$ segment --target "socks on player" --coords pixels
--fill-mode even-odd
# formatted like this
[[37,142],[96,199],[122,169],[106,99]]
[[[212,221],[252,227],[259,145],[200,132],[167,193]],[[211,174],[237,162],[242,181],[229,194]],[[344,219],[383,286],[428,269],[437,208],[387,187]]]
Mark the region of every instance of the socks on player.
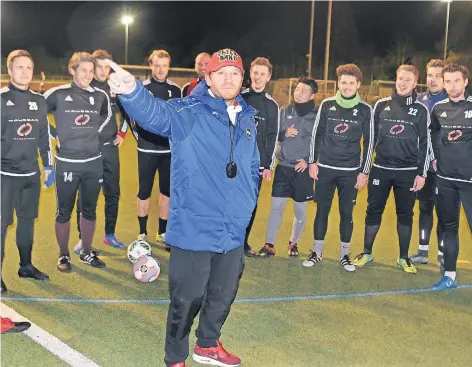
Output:
[[138,216],[138,220],[140,229],[140,234],[147,234],[147,225],[148,215],[147,215],[143,217]]
[[60,223],[56,221],[55,225],[55,229],[56,239],[59,245],[60,249],[60,255],[69,255],[69,251],[68,244],[70,232],[70,220],[65,223]]
[[456,280],[456,271],[445,271],[444,276],[446,276],[452,279],[452,280]]
[[318,256],[322,256],[323,252],[324,244],[324,240],[315,240],[314,243],[314,250]]
[[341,242],[340,245],[340,259],[342,259],[345,255],[349,255],[350,249],[350,242]]
[[365,253],[372,254],[372,250],[375,239],[378,231],[380,227],[380,225],[366,225],[365,227],[364,242],[364,248],[363,252]]
[[[158,234],[161,234],[166,233],[167,221],[167,219],[165,219],[159,218],[159,223]],[[142,231],[141,233],[143,233]]]
[[293,222],[292,233],[291,238],[291,242],[298,243],[305,227],[306,220],[306,216],[307,202],[294,202],[294,210],[295,216]]
[[80,221],[82,240],[82,252],[85,253],[90,252],[92,249],[92,242],[95,229],[95,225],[96,221],[91,221],[87,220],[82,217],[81,217]]

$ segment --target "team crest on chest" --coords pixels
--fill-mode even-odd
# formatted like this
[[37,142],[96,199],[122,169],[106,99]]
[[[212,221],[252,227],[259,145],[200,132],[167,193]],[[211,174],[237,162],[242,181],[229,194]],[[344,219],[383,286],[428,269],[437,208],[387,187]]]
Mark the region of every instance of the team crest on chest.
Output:
[[94,105],[95,101],[94,102],[94,97],[92,96],[90,96],[89,99],[90,104],[93,105]]
[[252,134],[250,129],[248,127],[245,132],[246,136],[249,140],[252,138]]

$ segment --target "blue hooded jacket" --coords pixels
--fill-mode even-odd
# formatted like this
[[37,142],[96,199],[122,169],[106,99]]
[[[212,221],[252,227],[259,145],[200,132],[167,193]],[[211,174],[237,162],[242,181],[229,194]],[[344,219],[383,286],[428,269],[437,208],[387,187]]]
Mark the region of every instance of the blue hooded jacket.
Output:
[[[255,121],[256,110],[246,104],[239,94],[236,99],[242,110],[238,113],[236,127],[233,129],[227,111],[227,105],[223,99],[210,96],[206,82],[200,82],[189,97],[164,101],[150,95],[138,80],[136,88],[132,93],[118,96],[127,114],[143,128],[153,133],[169,137],[171,149],[171,190],[169,216],[166,234],[166,242],[173,246],[186,250],[225,253],[243,245],[247,226],[257,201],[260,159],[257,144]],[[234,130],[233,137],[233,159],[237,166],[237,176],[232,179],[226,176],[226,166],[230,160],[231,140],[230,130]]]

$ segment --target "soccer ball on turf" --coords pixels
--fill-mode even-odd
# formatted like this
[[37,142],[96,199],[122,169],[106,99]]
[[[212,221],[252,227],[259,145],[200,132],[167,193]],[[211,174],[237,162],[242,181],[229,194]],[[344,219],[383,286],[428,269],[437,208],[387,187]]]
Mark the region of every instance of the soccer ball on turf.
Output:
[[128,258],[132,263],[136,263],[136,262],[139,258],[140,257],[144,255],[151,255],[151,247],[149,243],[143,240],[135,240],[128,246],[127,253]]
[[147,255],[143,255],[134,263],[133,268],[133,272],[136,279],[142,282],[148,283],[153,281],[159,277],[160,271],[160,267],[159,263],[156,259],[152,257]]

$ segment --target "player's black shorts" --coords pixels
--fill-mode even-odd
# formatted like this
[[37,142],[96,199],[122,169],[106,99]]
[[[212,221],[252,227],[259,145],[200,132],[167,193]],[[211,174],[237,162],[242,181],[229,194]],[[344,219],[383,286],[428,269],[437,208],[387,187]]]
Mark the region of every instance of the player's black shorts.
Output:
[[314,191],[313,189],[314,181],[309,175],[309,171],[308,167],[304,172],[298,172],[292,167],[278,165],[275,170],[274,180],[272,190],[272,197],[292,198],[295,202],[305,202],[313,199]]
[[1,175],[1,222],[2,226],[13,224],[13,213],[15,209],[18,218],[32,219],[37,218],[41,186],[40,181],[40,173],[38,172],[31,176],[15,176]]
[[141,200],[147,200],[151,195],[156,171],[158,171],[159,183],[159,189],[161,194],[168,197],[170,196],[170,173],[171,155],[168,153],[147,153],[138,151],[138,165],[139,187],[138,198]]
[[80,201],[81,213],[85,220],[94,221],[96,218],[96,207],[103,180],[103,166],[102,157],[88,162],[71,162],[56,160],[56,187],[57,209],[56,221],[60,223],[64,223],[70,220],[70,217],[74,207],[77,193],[80,189]]

